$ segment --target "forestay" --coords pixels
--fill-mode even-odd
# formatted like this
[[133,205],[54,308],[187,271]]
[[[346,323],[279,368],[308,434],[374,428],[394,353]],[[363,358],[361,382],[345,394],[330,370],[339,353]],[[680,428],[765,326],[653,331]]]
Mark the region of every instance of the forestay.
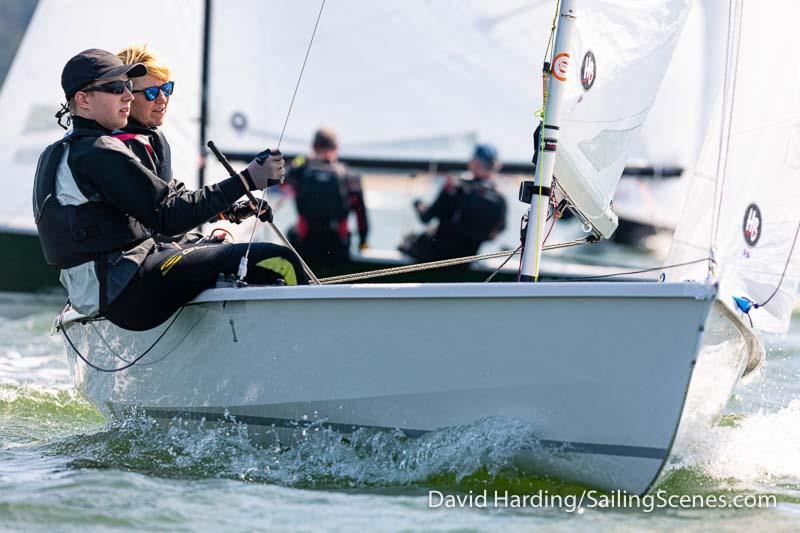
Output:
[[[574,40],[566,72],[568,92],[561,118],[561,128],[554,176],[559,185],[587,220],[603,237],[609,237],[617,226],[617,219],[611,208],[611,199],[627,160],[630,149],[652,105],[679,38],[690,7],[688,0],[634,2],[604,0],[579,3]],[[556,57],[553,63],[554,76],[560,72],[563,59]]]
[[709,267],[720,284],[720,299],[733,309],[737,309],[732,297],[743,297],[764,306],[749,313],[754,325],[764,331],[778,332],[787,331],[800,279],[800,254],[795,246],[800,219],[800,66],[791,52],[796,50],[796,21],[800,15],[800,5],[790,0],[785,0],[764,6],[753,1],[734,2],[732,6],[726,77],[719,102],[693,177],[687,202],[666,265],[679,264],[713,256],[717,262],[701,261],[679,269],[665,269],[663,277],[671,281],[690,279],[703,280],[709,276]]

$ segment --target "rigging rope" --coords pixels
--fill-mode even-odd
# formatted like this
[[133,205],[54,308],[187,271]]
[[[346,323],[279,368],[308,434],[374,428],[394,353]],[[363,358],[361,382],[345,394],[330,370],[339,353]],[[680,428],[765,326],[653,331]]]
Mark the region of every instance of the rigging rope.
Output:
[[[186,307],[181,307],[176,313],[172,320],[164,330],[146,350],[140,355],[136,357],[123,366],[112,369],[108,369],[100,367],[92,363],[80,352],[66,332],[63,322],[63,316],[64,310],[59,316],[59,320],[57,328],[60,330],[70,346],[79,358],[87,365],[97,371],[107,373],[113,373],[121,371],[131,367],[148,354],[161,340],[171,328]],[[105,339],[101,338],[105,344]]]
[[513,253],[508,256],[499,267],[497,267],[493,273],[483,282],[487,283],[490,282],[510,260],[510,259],[522,249],[523,245],[524,244],[520,244],[513,252]]
[[[720,125],[720,133],[715,180],[713,213],[712,218],[709,257],[709,273],[712,273],[716,262],[712,261],[719,231],[719,220],[721,216],[722,200],[725,190],[725,183],[727,171],[727,161],[730,139],[730,134],[736,85],[736,64],[738,60],[742,17],[740,6],[744,0],[734,2],[733,9],[729,9],[728,18],[728,33],[722,105],[722,121]],[[723,144],[725,148],[723,157]]]
[[[761,303],[754,303],[755,308],[763,307],[768,304],[777,293],[778,293],[783,282],[791,260],[800,231],[800,222],[798,224],[790,250],[781,275],[779,279],[778,283],[772,293]],[[752,326],[752,319],[751,324]]]
[[[321,4],[304,59],[289,106],[276,149],[279,151],[293,107],[299,87],[315,37],[319,24],[326,0],[322,0]],[[310,278],[318,284],[319,281],[297,252],[278,230],[274,224],[270,223],[271,227],[273,228],[284,243],[293,251],[300,261]],[[247,249],[240,265],[240,271],[246,272],[246,266],[254,236],[259,220],[257,219],[254,223],[248,243]],[[267,197],[267,187],[265,187],[262,192],[256,213],[260,213]],[[240,275],[240,280],[243,281],[244,275]]]
[[[443,260],[370,271],[366,272],[321,278],[320,283],[324,285],[329,284],[345,283],[373,278],[414,272],[459,265],[494,258],[507,256],[511,257],[519,251],[520,247],[515,250],[510,250]],[[542,250],[550,250],[596,242],[592,236],[545,246]]]
[[706,257],[696,260],[680,263],[649,268],[639,270],[614,273],[602,275],[582,277],[564,279],[560,281],[580,281],[609,278],[619,276],[637,274],[669,269],[682,267],[707,261],[713,261],[713,259],[709,257]]

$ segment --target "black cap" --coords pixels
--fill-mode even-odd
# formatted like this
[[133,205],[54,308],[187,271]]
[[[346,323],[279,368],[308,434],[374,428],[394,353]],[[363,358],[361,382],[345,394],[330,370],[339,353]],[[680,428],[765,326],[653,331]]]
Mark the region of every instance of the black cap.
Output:
[[61,84],[68,101],[74,94],[94,81],[112,78],[125,74],[130,78],[143,76],[147,74],[147,68],[141,63],[130,64],[126,65],[115,55],[107,51],[99,49],[90,49],[77,54],[67,62],[62,72]]

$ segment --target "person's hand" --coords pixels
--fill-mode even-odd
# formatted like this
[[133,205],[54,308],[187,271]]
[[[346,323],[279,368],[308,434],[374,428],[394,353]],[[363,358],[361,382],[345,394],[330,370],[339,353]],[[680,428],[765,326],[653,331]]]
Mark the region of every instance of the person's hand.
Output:
[[[223,213],[223,217],[230,222],[238,224],[255,214],[257,207],[253,205],[250,201],[245,200],[236,203]],[[261,210],[257,218],[263,222],[273,222],[273,213],[271,207],[266,203],[262,203]]]
[[260,190],[275,184],[283,183],[285,162],[280,151],[275,151],[265,150],[256,156],[256,158],[242,171],[242,175],[247,185],[249,190]]
[[[265,202],[263,202],[261,207],[261,211],[256,215],[259,220],[263,222],[273,222],[273,212],[271,206]],[[255,209],[253,209],[253,213],[255,214]]]

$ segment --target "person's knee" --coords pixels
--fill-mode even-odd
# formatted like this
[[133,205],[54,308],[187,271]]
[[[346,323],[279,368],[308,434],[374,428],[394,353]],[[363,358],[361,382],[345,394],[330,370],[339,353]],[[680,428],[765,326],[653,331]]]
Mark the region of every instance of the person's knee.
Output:
[[308,284],[308,278],[304,271],[300,262],[297,257],[289,248],[281,246],[273,245],[263,254],[262,258],[255,262],[255,266],[269,271],[273,273],[278,277],[283,278],[287,285]]

